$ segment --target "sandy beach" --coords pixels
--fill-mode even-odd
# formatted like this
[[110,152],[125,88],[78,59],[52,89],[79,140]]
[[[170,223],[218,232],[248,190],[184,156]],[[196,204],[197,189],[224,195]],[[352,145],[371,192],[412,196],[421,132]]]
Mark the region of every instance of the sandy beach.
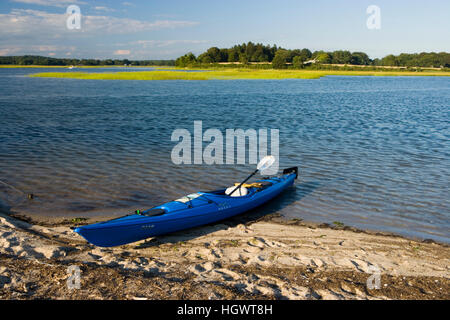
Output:
[[[87,243],[66,225],[41,226],[28,223],[4,214],[0,214],[0,299],[259,299],[450,299],[450,250],[448,245],[433,242],[408,239],[399,236],[363,231],[343,226],[316,225],[297,221],[283,222],[276,219],[261,219],[242,224],[232,220],[114,248],[98,248]],[[78,267],[80,271],[79,288],[73,287],[73,278],[68,271]]]

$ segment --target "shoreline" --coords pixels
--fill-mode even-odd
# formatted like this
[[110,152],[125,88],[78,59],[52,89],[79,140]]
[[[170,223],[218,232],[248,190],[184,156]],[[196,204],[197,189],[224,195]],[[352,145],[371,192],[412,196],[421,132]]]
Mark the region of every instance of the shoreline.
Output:
[[421,72],[401,71],[369,71],[317,70],[295,70],[259,69],[228,69],[224,70],[214,69],[203,70],[193,69],[174,69],[170,71],[157,70],[153,71],[139,71],[94,73],[78,72],[46,72],[27,75],[33,78],[59,78],[89,80],[137,80],[141,81],[162,80],[199,80],[203,81],[208,80],[273,80],[296,79],[317,79],[327,76],[409,76],[413,77],[418,76],[439,76],[446,77],[450,76],[450,72],[438,71],[425,71]]
[[[348,231],[370,235],[398,238],[413,241],[420,243],[433,243],[449,247],[450,249],[450,243],[443,241],[430,238],[405,235],[398,233],[376,229],[364,228],[348,225],[338,221],[330,222],[323,222],[311,221],[298,218],[285,218],[276,213],[261,215],[249,213],[241,214],[222,221],[204,226],[206,227],[218,224],[225,224],[231,226],[241,224],[247,225],[259,222],[263,222],[275,224],[282,226],[295,226],[311,228],[338,230]],[[68,227],[79,226],[96,223],[113,219],[123,216],[124,213],[115,215],[109,214],[103,214],[92,216],[81,216],[67,217],[37,216],[33,217],[25,213],[9,212],[5,212],[0,209],[0,216],[5,215],[22,222],[32,225],[51,228],[56,227]],[[133,212],[130,208],[129,212]]]
[[[74,66],[73,70],[74,69],[79,69],[100,68],[125,68],[123,69],[130,68],[154,68],[158,69],[163,68],[167,68],[171,69],[176,67],[173,66],[164,66],[158,65],[152,66],[154,65],[144,66],[135,66],[113,65],[100,65],[96,66],[94,65],[92,66],[86,65],[84,66]],[[3,68],[52,68],[69,69],[70,65],[0,65],[0,69]]]
[[[284,299],[450,299],[450,246],[443,244],[425,241],[419,242],[399,236],[368,232],[350,228],[330,228],[323,225],[315,226],[298,221],[284,224],[261,220],[244,224],[231,224],[226,221],[114,248],[101,248],[90,245],[66,226],[47,227],[30,224],[0,213],[0,298],[5,299]],[[66,283],[68,278],[67,269],[71,264],[81,268],[81,290],[68,290]],[[381,289],[369,289],[365,283],[373,272],[372,268],[378,268],[381,279]]]

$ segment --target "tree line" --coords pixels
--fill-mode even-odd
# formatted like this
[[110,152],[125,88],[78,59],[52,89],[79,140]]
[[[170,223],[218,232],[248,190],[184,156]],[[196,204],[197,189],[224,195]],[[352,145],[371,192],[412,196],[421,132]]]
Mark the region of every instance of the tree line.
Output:
[[274,68],[285,68],[290,65],[295,68],[303,68],[309,63],[380,66],[426,67],[446,68],[450,67],[450,53],[443,52],[437,53],[425,53],[409,54],[403,53],[397,56],[391,54],[381,59],[370,59],[366,53],[362,52],[352,52],[345,50],[337,50],[332,52],[320,51],[316,51],[312,52],[308,49],[297,49],[291,50],[273,46],[249,42],[240,45],[236,45],[231,48],[225,48],[211,47],[205,52],[197,56],[192,53],[186,54],[176,59],[175,65],[179,67],[189,67],[215,63],[234,63],[238,62],[243,64],[254,63],[271,63]]
[[175,66],[175,60],[139,60],[117,59],[106,59],[102,60],[96,59],[81,59],[53,58],[49,57],[25,55],[26,56],[0,56],[0,64],[9,65],[26,65],[59,66],[71,66],[69,65],[78,66],[121,66],[125,65],[138,66],[153,66],[157,65],[170,66]]
[[185,67],[197,67],[217,63],[240,63],[244,65],[251,63],[263,63],[270,64],[274,68],[284,68],[288,67],[300,69],[305,67],[310,63],[316,66],[331,64],[378,66],[413,67],[421,67],[450,68],[450,53],[444,52],[436,53],[432,52],[415,53],[411,54],[403,53],[396,55],[391,54],[379,59],[370,59],[365,52],[352,52],[344,50],[339,50],[331,52],[317,51],[312,52],[308,49],[297,49],[291,50],[263,44],[249,42],[240,45],[236,45],[231,48],[222,48],[212,47],[196,57],[193,53],[186,54],[175,60],[140,60],[118,59],[84,59],[56,58],[30,55],[20,56],[0,56],[0,64],[8,65],[19,65],[80,66],[121,66],[125,65],[136,66],[153,66],[157,65]]

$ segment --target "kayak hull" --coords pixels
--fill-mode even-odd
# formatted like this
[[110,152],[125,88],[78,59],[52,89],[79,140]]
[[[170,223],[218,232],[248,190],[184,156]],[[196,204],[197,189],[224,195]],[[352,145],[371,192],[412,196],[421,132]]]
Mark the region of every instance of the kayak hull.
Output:
[[262,190],[254,190],[246,196],[238,197],[230,197],[223,194],[219,191],[211,192],[199,192],[193,200],[185,203],[173,201],[151,209],[162,209],[167,213],[157,216],[145,216],[145,211],[141,214],[134,214],[116,219],[76,228],[74,231],[81,235],[89,242],[97,246],[104,247],[117,246],[134,242],[149,238],[203,225],[226,219],[250,210],[263,204],[277,196],[288,187],[292,185],[297,176],[296,172],[284,175],[278,178],[264,180],[273,184]]

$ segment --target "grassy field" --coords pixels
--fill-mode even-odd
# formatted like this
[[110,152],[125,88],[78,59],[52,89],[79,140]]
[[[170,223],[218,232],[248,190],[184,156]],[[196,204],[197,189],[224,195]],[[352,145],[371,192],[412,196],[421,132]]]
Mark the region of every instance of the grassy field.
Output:
[[450,72],[435,72],[431,71],[423,72],[393,71],[362,71],[308,70],[276,70],[272,69],[266,70],[244,69],[228,69],[226,70],[209,70],[205,71],[199,70],[190,70],[190,72],[182,71],[147,71],[125,72],[101,73],[67,72],[55,72],[41,73],[30,75],[30,77],[70,78],[75,79],[106,80],[223,80],[246,79],[315,79],[328,75],[347,76],[450,76]]

